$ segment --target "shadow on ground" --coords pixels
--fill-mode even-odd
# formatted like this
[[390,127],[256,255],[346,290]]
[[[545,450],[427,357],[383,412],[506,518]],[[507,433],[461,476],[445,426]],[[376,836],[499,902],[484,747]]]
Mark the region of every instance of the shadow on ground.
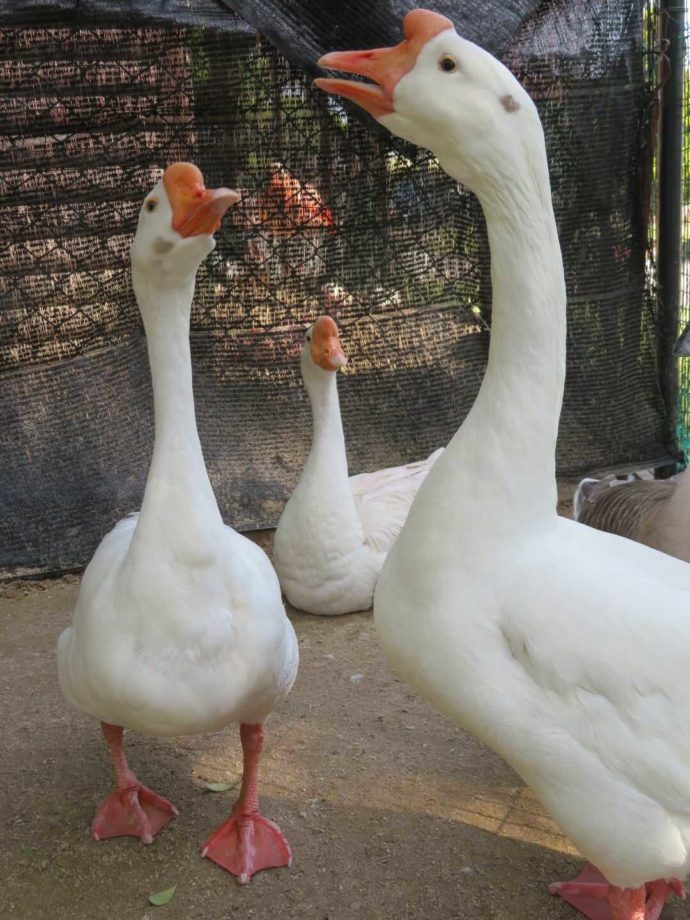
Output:
[[[87,832],[96,803],[111,790],[111,768],[96,723],[66,706],[57,687],[54,650],[58,633],[68,624],[79,581],[70,575],[62,580],[4,586],[0,604],[0,716],[2,720],[0,824],[1,917],[37,920],[109,920],[254,918],[258,920],[533,920],[544,917],[575,920],[575,913],[547,894],[548,881],[574,876],[581,862],[529,792],[501,760],[428,707],[390,672],[376,644],[371,614],[326,619],[291,613],[300,641],[302,667],[289,701],[269,720],[261,780],[262,812],[279,823],[294,849],[293,868],[258,874],[246,889],[197,853],[200,845],[229,812],[237,792],[205,792],[205,781],[227,781],[240,774],[240,747],[236,729],[208,736],[163,740],[128,734],[129,761],[144,782],[176,803],[182,814],[147,848],[131,838],[92,843]],[[178,883],[176,895],[166,907],[150,907],[147,895]],[[678,902],[666,907],[666,920],[688,917],[687,909]]]

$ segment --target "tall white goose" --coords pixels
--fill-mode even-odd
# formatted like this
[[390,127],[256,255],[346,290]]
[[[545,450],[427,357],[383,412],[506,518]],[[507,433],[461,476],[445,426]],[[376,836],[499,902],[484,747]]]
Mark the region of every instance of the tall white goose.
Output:
[[128,765],[123,748],[123,727],[160,737],[214,731],[239,721],[244,767],[241,791],[232,816],[208,839],[201,852],[246,882],[259,869],[291,864],[290,847],[278,828],[259,814],[256,787],[264,719],[287,694],[296,676],[298,656],[295,634],[283,608],[278,581],[266,555],[256,545],[223,524],[206,471],[195,422],[189,335],[190,312],[198,266],[216,245],[212,235],[228,207],[239,197],[234,191],[205,189],[200,171],[190,163],[171,165],[143,203],[131,252],[133,285],[146,330],[154,393],[155,444],[140,514],[123,520],[103,539],[84,574],[71,626],[60,636],[58,652],[60,686],[68,702],[99,720],[115,764],[116,790],[99,805],[91,828],[95,839],[132,834],[146,843],[178,813],[171,803],[143,786]]
[[387,554],[403,525],[415,494],[442,448],[423,461],[349,477],[344,436],[337,390],[336,371],[348,361],[342,349],[336,322],[328,316],[320,316],[307,332],[301,354],[301,372],[311,403],[313,418],[313,443],[301,477],[280,518],[274,538],[274,562],[285,595],[293,606],[314,614],[334,615],[366,610],[371,607],[375,585]]
[[489,362],[481,390],[468,417],[419,490],[403,530],[387,558],[375,593],[374,612],[379,638],[395,669],[431,702],[498,752],[520,773],[585,856],[604,873],[551,888],[591,918],[623,920],[656,919],[670,890],[679,890],[690,865],[690,566],[648,548],[557,516],[554,454],[564,381],[566,305],[562,262],[552,207],[543,133],[533,101],[506,68],[483,50],[458,36],[449,19],[418,9],[404,17],[405,41],[392,49],[326,54],[320,65],[368,77],[372,84],[335,79],[318,80],[322,89],[355,100],[394,133],[434,152],[447,173],[476,192],[486,217],[492,258],[493,318]]

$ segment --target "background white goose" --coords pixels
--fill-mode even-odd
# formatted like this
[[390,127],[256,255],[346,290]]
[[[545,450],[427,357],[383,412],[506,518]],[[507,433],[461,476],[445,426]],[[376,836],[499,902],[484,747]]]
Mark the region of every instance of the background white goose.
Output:
[[690,865],[690,567],[664,554],[557,516],[554,454],[565,372],[566,301],[562,262],[552,207],[543,132],[534,103],[508,70],[486,52],[458,36],[445,16],[418,9],[404,18],[405,40],[395,48],[327,54],[319,64],[369,78],[373,83],[322,78],[317,85],[359,103],[394,133],[433,151],[446,172],[475,191],[485,214],[492,257],[493,319],[489,362],[481,390],[468,417],[425,480],[383,568],[375,594],[374,613],[379,638],[394,667],[431,702],[504,756],[524,778],[579,848],[606,877],[589,870],[578,880],[551,888],[592,919],[653,920]]
[[301,354],[301,372],[311,403],[313,419],[313,443],[301,477],[280,518],[274,538],[274,562],[285,595],[293,606],[314,614],[333,615],[365,610],[371,607],[375,585],[385,557],[403,525],[416,491],[440,453],[441,448],[423,461],[348,477],[347,458],[337,390],[336,371],[348,361],[342,349],[336,322],[328,316],[321,316],[307,332]]
[[200,171],[190,163],[172,164],[144,202],[131,251],[133,284],[146,331],[154,394],[155,442],[141,512],[118,523],[100,544],[83,577],[71,627],[60,636],[58,651],[59,678],[63,694],[73,705],[99,720],[115,764],[116,789],[98,808],[91,830],[96,839],[130,834],[147,843],[178,812],[170,802],[143,786],[129,767],[122,747],[123,727],[162,736],[215,731],[239,721],[245,765],[241,792],[233,814],[208,840],[201,852],[246,882],[258,869],[291,864],[290,848],[278,828],[259,814],[256,781],[265,718],[289,691],[296,674],[298,655],[295,634],[284,612],[278,581],[266,555],[256,545],[223,524],[205,467],[195,421],[189,337],[190,313],[197,269],[216,244],[212,236],[227,208],[239,198],[234,191],[205,189]]

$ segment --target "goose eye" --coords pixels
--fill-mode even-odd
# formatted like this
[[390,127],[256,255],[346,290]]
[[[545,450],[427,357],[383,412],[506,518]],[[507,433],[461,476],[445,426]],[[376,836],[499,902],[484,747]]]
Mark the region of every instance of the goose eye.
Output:
[[150,213],[156,210],[159,201],[155,198],[149,198],[145,203],[145,207],[146,211]]
[[306,337],[306,341],[309,342],[311,341],[311,332],[307,332]]
[[457,63],[453,57],[449,55],[443,55],[440,59],[438,63],[439,68],[442,72],[449,73],[454,72],[457,67]]

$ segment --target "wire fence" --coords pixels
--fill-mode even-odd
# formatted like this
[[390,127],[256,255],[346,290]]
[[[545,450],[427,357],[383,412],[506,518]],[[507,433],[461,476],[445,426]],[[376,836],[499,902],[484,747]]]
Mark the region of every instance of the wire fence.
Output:
[[[686,2],[685,35],[685,56],[683,104],[683,160],[682,183],[682,235],[681,268],[680,309],[679,317],[681,330],[690,320],[690,25]],[[690,460],[690,360],[681,360],[678,364],[679,387],[678,404],[678,442],[687,462]]]
[[[165,165],[176,159],[196,160],[210,185],[235,184],[244,196],[218,235],[218,246],[200,271],[192,322],[195,395],[201,440],[214,489],[227,522],[241,528],[274,525],[303,465],[310,441],[310,419],[296,358],[306,325],[323,311],[338,316],[351,359],[339,385],[352,473],[418,458],[447,442],[471,408],[485,368],[491,318],[491,275],[484,222],[476,199],[444,174],[430,154],[369,129],[351,111],[312,89],[310,72],[290,62],[240,18],[226,12],[210,28],[185,4],[185,25],[146,26],[132,19],[142,0],[117,22],[63,23],[57,2],[53,21],[0,24],[0,468],[14,473],[0,479],[0,569],[58,570],[82,565],[109,526],[139,505],[151,449],[151,393],[143,332],[129,281],[128,248],[141,200]],[[544,125],[568,292],[568,372],[558,449],[559,470],[570,475],[669,460],[668,422],[656,383],[656,336],[645,244],[652,200],[653,79],[658,54],[638,0],[549,0],[502,22],[500,55],[534,97]],[[458,0],[455,17],[466,35],[497,51],[486,32],[486,5]],[[355,44],[366,48],[386,43],[374,20],[361,19]],[[341,35],[325,35],[322,50],[342,45]]]

